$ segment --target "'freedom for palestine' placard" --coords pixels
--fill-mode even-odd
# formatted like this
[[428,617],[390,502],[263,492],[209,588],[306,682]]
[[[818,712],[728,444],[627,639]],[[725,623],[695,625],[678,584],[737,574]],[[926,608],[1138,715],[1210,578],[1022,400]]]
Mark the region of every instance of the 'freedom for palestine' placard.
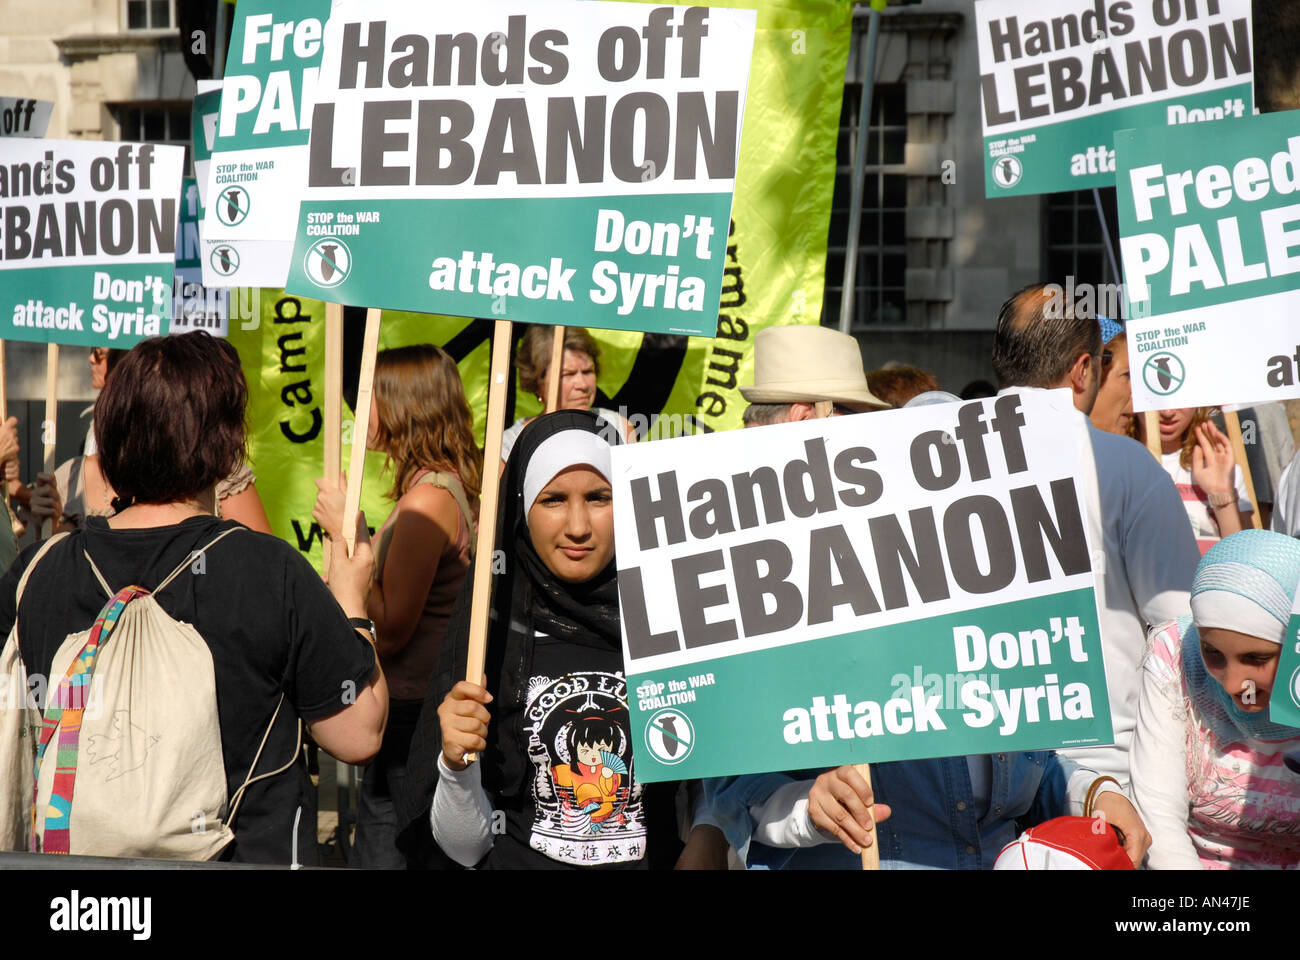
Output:
[[1300,111],[1287,111],[1234,120],[1217,127],[1194,126],[1122,131],[1115,138],[1120,177],[1117,189],[1134,411],[1284,400],[1300,397],[1300,162]]

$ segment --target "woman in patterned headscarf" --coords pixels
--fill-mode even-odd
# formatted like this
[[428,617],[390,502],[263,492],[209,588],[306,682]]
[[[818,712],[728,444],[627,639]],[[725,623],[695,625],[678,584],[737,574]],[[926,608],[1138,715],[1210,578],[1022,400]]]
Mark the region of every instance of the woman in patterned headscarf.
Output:
[[[1223,539],[1206,553],[1196,571],[1191,598],[1192,615],[1155,628],[1147,657],[1136,735],[1130,759],[1132,786],[1139,811],[1153,838],[1147,863],[1154,869],[1300,866],[1300,729],[1273,722],[1269,709],[1285,633],[1300,580],[1300,541],[1275,533],[1250,530]],[[1285,677],[1276,696],[1288,696]]]
[[468,578],[452,618],[412,743],[399,823],[405,826],[400,843],[412,863],[440,864],[438,850],[457,865],[484,868],[652,868],[672,866],[680,849],[676,836],[674,784],[642,784],[633,763],[614,553],[611,443],[621,442],[591,410],[563,410],[539,416],[521,431],[502,481],[497,539],[504,567],[495,573],[483,685],[466,682],[473,575]]

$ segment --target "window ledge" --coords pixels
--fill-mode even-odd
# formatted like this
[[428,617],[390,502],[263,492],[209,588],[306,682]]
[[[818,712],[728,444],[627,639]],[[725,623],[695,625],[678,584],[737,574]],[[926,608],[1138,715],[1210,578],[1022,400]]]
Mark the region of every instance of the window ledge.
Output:
[[86,35],[66,37],[54,40],[61,57],[69,63],[91,60],[105,55],[124,53],[174,52],[180,50],[179,33],[174,29],[161,30],[138,30],[108,35]]

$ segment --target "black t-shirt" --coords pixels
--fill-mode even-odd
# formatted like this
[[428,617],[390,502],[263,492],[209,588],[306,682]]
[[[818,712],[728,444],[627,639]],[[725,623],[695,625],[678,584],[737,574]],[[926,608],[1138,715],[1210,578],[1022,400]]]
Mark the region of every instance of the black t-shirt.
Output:
[[[69,634],[90,628],[107,600],[82,552],[89,553],[113,591],[134,584],[152,590],[170,571],[228,527],[241,527],[207,552],[200,566],[181,573],[156,598],[171,618],[193,624],[212,653],[228,797],[242,785],[283,692],[286,700],[259,760],[257,774],[283,767],[293,755],[298,718],[315,721],[338,712],[368,683],[374,668],[373,647],[355,631],[323,582],[302,556],[283,541],[212,517],[193,517],[175,525],[145,529],[111,529],[103,518],[94,518],[51,549],[33,572],[22,599],[19,647],[28,671],[48,676],[54,654]],[[235,838],[219,859],[263,863],[291,863],[294,817],[301,806],[297,848],[298,862],[308,866],[318,862],[315,834],[315,796],[301,758],[290,769],[248,787],[233,827]],[[26,548],[0,583],[0,635],[6,635],[13,624],[17,582],[37,548]]]
[[[488,869],[598,867],[643,869],[650,865],[647,852],[652,836],[658,845],[677,840],[659,829],[659,816],[651,824],[649,815],[662,807],[663,785],[644,785],[636,781],[621,651],[602,644],[581,645],[538,634],[534,643],[531,674],[521,720],[531,782],[511,797],[492,798],[493,808],[504,815],[504,834],[493,837],[493,847],[480,867]],[[674,785],[667,786],[669,805]]]

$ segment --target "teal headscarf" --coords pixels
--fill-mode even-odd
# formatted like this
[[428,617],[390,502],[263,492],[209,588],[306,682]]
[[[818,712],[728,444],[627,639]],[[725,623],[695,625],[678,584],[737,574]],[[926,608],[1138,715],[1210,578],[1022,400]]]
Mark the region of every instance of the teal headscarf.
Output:
[[1182,662],[1190,696],[1201,716],[1223,745],[1244,740],[1283,740],[1300,736],[1300,730],[1271,722],[1268,709],[1253,713],[1243,711],[1224,687],[1209,675],[1203,660],[1197,628],[1227,628],[1281,644],[1300,580],[1300,540],[1267,531],[1249,529],[1224,538],[1207,551],[1196,570],[1191,593],[1192,617],[1179,618]]

